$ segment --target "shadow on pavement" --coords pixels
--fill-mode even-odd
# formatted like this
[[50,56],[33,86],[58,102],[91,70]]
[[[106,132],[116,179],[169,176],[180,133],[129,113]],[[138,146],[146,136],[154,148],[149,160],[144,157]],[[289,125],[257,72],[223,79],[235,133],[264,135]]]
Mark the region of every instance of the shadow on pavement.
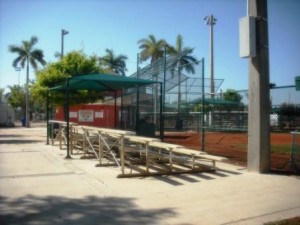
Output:
[[29,144],[42,142],[43,141],[35,140],[29,140],[21,139],[17,140],[15,139],[11,139],[9,140],[0,140],[0,144]]
[[50,224],[62,225],[75,224],[83,224],[87,225],[92,224],[113,224],[132,225],[161,224],[164,218],[168,217],[172,217],[176,214],[173,209],[169,208],[161,209],[140,209],[134,203],[134,199],[130,198],[86,196],[88,197],[78,199],[74,198],[66,198],[59,196],[49,196],[43,197],[32,195],[28,195],[20,198],[9,198],[0,196],[0,224]]

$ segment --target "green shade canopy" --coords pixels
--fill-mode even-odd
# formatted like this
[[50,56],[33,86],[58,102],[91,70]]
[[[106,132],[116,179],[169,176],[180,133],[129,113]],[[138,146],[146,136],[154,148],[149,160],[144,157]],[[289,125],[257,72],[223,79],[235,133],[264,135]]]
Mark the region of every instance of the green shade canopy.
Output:
[[209,104],[214,104],[229,105],[234,105],[239,104],[239,102],[227,100],[225,99],[215,99],[209,98],[211,99],[205,99],[205,102]]
[[[82,75],[69,78],[69,90],[88,90],[109,91],[113,91],[125,89],[158,83],[158,82],[153,81],[149,80],[145,80],[127,77],[117,75],[105,74],[94,74],[90,75]],[[51,90],[65,90],[67,84],[62,85],[58,86],[51,88],[49,89]]]
[[[67,144],[67,154],[66,158],[71,158],[69,148],[69,142],[70,144],[69,135],[69,101],[70,97],[69,92],[72,90],[85,90],[108,91],[115,91],[115,92],[119,90],[132,88],[141,86],[154,84],[156,83],[160,83],[160,87],[162,82],[158,82],[149,80],[145,80],[134,78],[109,74],[94,74],[90,75],[85,75],[75,76],[67,79],[66,84],[58,86],[49,89],[50,91],[61,90],[66,90],[66,120],[67,124],[66,128]],[[162,110],[160,110],[161,125],[162,123]],[[49,134],[47,134],[47,144],[49,138]],[[161,129],[160,133],[162,138],[162,134],[163,130]],[[48,118],[47,120],[47,128],[49,125]],[[161,89],[161,94],[162,96],[162,87]],[[47,110],[49,107],[47,104]]]
[[296,90],[299,91],[300,91],[300,76],[296,76],[298,77],[295,77],[295,82]]
[[[216,99],[210,98],[205,98],[204,101],[205,104],[212,104],[227,105],[231,105],[238,104],[240,103],[228,100],[215,98]],[[203,100],[201,99],[203,98],[198,98],[200,99],[196,99],[190,102],[190,103],[195,104],[201,104]]]

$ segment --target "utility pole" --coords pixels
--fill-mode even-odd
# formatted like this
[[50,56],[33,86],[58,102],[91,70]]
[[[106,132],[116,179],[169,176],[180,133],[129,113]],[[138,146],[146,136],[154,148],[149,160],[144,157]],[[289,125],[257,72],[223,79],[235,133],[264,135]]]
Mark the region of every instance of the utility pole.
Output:
[[207,16],[203,19],[206,21],[206,25],[209,25],[210,27],[210,83],[211,91],[210,89],[211,94],[211,98],[214,98],[215,87],[214,82],[214,41],[213,43],[214,39],[213,27],[216,23],[217,19],[212,15],[208,16]]
[[69,34],[69,32],[63,29],[61,31],[61,60],[63,58],[64,54],[64,36],[68,34]]
[[21,67],[16,67],[15,70],[16,71],[18,72],[18,86],[20,86],[20,75]]
[[270,103],[269,80],[269,60],[268,37],[268,27],[267,4],[267,0],[248,0],[248,16],[257,18],[255,23],[256,29],[256,55],[248,59],[249,61],[249,95],[248,118],[248,170],[252,172],[263,173],[269,172],[270,166],[270,117],[269,119],[270,111]]

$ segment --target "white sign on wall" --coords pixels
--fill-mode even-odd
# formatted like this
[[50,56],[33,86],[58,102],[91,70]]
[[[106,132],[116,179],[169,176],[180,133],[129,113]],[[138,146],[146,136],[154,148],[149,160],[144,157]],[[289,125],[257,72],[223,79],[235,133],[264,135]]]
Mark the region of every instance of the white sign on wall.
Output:
[[77,118],[77,112],[69,112],[69,117],[72,118]]
[[79,116],[78,121],[81,122],[93,122],[94,120],[93,110],[79,110],[78,113],[79,111]]
[[103,118],[104,116],[104,111],[102,110],[103,111],[99,111],[95,112],[95,118]]

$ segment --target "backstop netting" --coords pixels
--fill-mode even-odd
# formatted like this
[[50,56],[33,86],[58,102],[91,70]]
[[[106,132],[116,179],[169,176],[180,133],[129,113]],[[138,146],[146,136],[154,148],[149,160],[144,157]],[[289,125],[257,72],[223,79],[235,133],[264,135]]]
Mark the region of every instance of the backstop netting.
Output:
[[[160,129],[160,119],[158,115],[159,103],[159,98],[162,98],[163,106],[162,106],[164,118],[164,131],[181,130],[192,130],[197,131],[201,125],[202,121],[201,117],[203,113],[200,106],[203,103],[198,99],[215,97],[223,81],[223,79],[214,79],[213,85],[214,87],[212,92],[210,79],[204,77],[204,59],[196,62],[182,65],[178,62],[183,58],[189,55],[192,51],[187,51],[177,56],[170,56],[160,59],[153,63],[145,67],[140,69],[135,73],[130,76],[142,79],[147,79],[156,81],[162,83],[162,96],[159,95],[159,85],[154,85],[138,93],[144,95],[143,107],[145,110],[140,110],[140,118],[144,118],[151,123],[155,124],[156,130]],[[210,93],[208,97],[206,93]]]

